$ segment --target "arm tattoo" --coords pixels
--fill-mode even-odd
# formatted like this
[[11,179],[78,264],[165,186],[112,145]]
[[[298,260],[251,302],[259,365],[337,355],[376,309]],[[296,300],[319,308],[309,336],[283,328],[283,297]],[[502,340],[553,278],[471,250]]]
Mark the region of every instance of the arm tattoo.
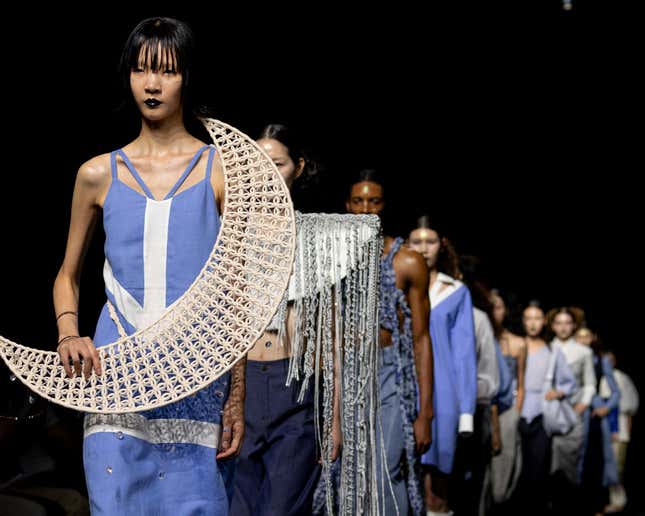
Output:
[[228,399],[225,405],[225,410],[229,410],[233,412],[237,415],[243,415],[245,395],[246,391],[245,387],[246,357],[241,360],[232,368],[231,379],[231,384]]

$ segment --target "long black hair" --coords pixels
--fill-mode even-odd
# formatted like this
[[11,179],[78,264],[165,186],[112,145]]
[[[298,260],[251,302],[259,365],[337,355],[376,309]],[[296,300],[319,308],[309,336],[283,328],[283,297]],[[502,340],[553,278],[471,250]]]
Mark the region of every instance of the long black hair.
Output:
[[[497,296],[504,302],[506,312],[504,320],[500,323],[494,322],[496,336],[499,338],[506,329],[515,334],[520,335],[524,332],[522,320],[525,307],[514,292],[510,291],[506,291],[502,292],[499,288],[491,288],[490,291],[492,303],[492,296]],[[539,301],[535,300],[531,300],[532,305],[541,309]]]
[[473,306],[485,312],[492,324],[494,324],[493,309],[490,290],[483,283],[479,275],[480,261],[478,257],[471,255],[461,255],[459,261],[459,267],[462,274],[462,280],[468,288],[470,292]]
[[304,159],[304,167],[300,176],[294,181],[292,191],[292,196],[297,207],[302,210],[303,206],[310,207],[315,200],[311,199],[320,183],[320,178],[322,171],[322,167],[317,159],[313,159],[311,150],[304,144],[300,131],[294,131],[284,124],[274,123],[266,125],[259,133],[257,140],[264,139],[272,139],[276,140],[286,147],[290,157],[297,167],[300,159]]

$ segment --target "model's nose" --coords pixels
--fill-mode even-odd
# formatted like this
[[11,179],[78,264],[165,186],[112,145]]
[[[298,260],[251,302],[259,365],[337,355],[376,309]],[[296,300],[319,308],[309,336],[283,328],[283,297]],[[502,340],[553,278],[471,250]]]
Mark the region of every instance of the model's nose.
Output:
[[145,88],[145,92],[148,94],[155,94],[160,92],[160,83],[158,74],[154,72],[149,72],[146,77]]

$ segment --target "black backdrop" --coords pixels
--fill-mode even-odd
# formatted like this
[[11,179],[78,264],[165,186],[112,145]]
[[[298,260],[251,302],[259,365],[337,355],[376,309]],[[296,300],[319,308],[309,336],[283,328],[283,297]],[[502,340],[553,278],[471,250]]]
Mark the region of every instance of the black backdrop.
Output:
[[[139,19],[160,13],[189,21],[197,34],[204,67],[205,100],[220,118],[253,135],[265,122],[286,122],[303,133],[327,168],[322,185],[303,209],[342,211],[346,176],[360,167],[376,167],[387,176],[387,231],[405,235],[417,214],[427,211],[437,216],[461,252],[480,256],[486,281],[526,301],[537,298],[547,307],[572,303],[586,308],[589,321],[606,343],[618,349],[621,365],[645,391],[640,365],[639,295],[641,286],[639,210],[643,105],[642,32],[637,32],[636,2],[579,0],[570,14],[561,11],[559,0],[501,2],[356,5],[327,3],[296,7],[236,5],[163,10],[94,5],[94,13],[77,10],[74,18],[60,11],[34,9],[3,20],[3,167],[0,209],[0,283],[3,287],[0,334],[21,342],[53,349],[56,338],[50,287],[63,255],[74,176],[79,164],[92,156],[123,145],[136,135],[136,123],[114,113],[120,97],[116,68],[122,42]],[[88,256],[82,283],[81,327],[90,335],[103,298],[101,280],[101,231]],[[635,457],[644,455],[640,438],[634,445],[630,483],[636,483]],[[635,433],[642,434],[642,418],[636,421]]]

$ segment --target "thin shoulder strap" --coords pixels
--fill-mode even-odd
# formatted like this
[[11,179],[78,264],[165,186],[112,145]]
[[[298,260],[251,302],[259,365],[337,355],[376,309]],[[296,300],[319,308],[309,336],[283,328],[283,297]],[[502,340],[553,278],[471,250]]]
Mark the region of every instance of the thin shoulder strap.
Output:
[[399,251],[404,241],[401,237],[396,237],[393,243],[390,251],[392,255],[392,257]]
[[210,146],[206,145],[201,147],[193,157],[187,167],[173,187],[167,194],[164,199],[168,199],[174,195],[184,182],[190,173],[193,169],[195,165],[200,158],[206,148]]
[[111,176],[113,181],[118,178],[117,171],[116,159],[116,155],[117,151],[112,151],[110,155]]
[[134,167],[127,156],[121,148],[117,151],[121,157],[126,165],[126,166],[132,175],[140,186],[144,192],[149,198],[154,199],[154,197],[151,192]]
[[206,174],[205,178],[207,182],[209,182],[211,177],[212,165],[214,156],[216,152],[216,148],[212,145],[211,148],[209,152],[207,164],[206,169]]

